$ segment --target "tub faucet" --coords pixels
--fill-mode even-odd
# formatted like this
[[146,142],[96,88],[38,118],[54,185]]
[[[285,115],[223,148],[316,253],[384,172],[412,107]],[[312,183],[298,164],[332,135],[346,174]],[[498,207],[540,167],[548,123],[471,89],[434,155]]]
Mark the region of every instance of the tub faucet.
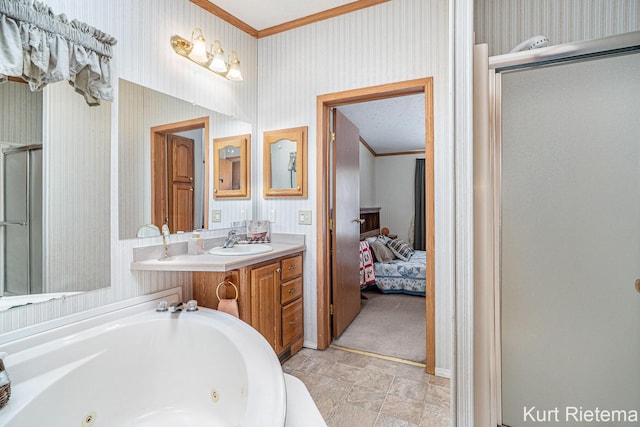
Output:
[[228,234],[227,238],[222,247],[225,248],[230,248],[234,246],[235,244],[239,242],[240,238],[236,235],[236,231],[232,229],[228,233]]
[[169,312],[173,313],[177,312],[182,311],[182,308],[181,308],[183,304],[182,302],[174,302],[169,305]]

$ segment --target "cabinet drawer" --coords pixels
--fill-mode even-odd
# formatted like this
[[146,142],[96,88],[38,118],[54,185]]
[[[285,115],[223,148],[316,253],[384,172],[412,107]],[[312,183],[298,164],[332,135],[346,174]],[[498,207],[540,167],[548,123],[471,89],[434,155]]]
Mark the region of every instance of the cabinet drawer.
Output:
[[292,343],[296,339],[303,335],[303,310],[302,299],[298,299],[282,307],[282,346],[286,347]]
[[302,274],[302,255],[298,255],[290,258],[283,259],[281,263],[282,265],[281,280],[284,281]]
[[284,305],[302,295],[302,289],[303,283],[301,277],[297,278],[281,284],[281,304]]

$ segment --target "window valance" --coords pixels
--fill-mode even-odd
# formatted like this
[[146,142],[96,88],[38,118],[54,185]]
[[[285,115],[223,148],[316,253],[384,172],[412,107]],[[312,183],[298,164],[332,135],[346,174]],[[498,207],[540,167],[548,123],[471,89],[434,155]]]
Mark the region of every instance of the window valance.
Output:
[[110,62],[112,55],[112,47],[116,42],[115,38],[82,22],[75,20],[69,22],[64,14],[57,15],[45,4],[32,0],[0,0],[0,82],[6,81],[9,76],[18,77],[27,81],[32,91],[40,90],[48,84],[67,79],[74,89],[84,96],[89,105],[98,105],[100,100],[113,100],[111,81]]

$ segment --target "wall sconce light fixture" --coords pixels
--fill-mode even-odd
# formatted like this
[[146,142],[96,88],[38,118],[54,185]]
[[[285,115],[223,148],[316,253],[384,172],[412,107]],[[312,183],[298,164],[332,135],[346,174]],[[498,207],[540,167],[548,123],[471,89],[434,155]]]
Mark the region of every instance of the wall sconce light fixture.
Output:
[[209,51],[207,49],[206,41],[200,28],[197,28],[192,31],[191,42],[177,35],[173,35],[170,40],[171,45],[176,53],[209,70],[229,80],[235,81],[239,81],[243,80],[240,68],[240,62],[236,51],[232,51],[226,59],[219,40],[214,41]]

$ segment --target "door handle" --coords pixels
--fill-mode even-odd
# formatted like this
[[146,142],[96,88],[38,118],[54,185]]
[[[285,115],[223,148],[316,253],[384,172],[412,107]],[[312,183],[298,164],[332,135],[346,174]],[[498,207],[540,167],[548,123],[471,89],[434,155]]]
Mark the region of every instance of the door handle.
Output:
[[352,222],[356,222],[360,224],[361,224],[365,222],[365,220],[361,218],[356,218],[352,220],[354,221]]
[[0,221],[0,226],[16,225],[23,226],[27,226],[28,224],[28,222],[22,222]]

